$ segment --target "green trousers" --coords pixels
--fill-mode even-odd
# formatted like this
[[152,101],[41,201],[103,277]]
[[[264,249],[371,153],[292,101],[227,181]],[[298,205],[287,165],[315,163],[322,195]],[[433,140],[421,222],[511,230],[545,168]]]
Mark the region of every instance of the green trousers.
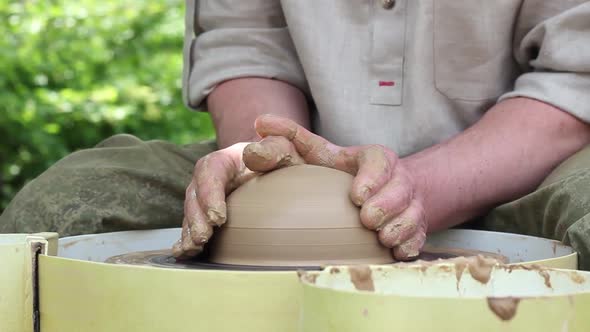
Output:
[[[116,135],[102,142],[94,148],[76,152],[64,158],[28,184],[20,191],[0,217],[0,233],[28,233],[53,230],[63,236],[114,231],[179,227],[182,220],[185,189],[190,180],[195,162],[201,157],[215,150],[214,142],[180,146],[162,141],[142,141],[130,135]],[[517,233],[556,239],[572,246],[580,255],[580,268],[590,271],[590,146],[564,162],[546,179],[536,191],[517,200],[497,207],[476,223],[477,227],[488,230]]]

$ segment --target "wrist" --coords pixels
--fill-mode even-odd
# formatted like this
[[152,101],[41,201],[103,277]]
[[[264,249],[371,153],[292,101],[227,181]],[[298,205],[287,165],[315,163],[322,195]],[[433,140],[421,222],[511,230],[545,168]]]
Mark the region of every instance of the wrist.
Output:
[[225,147],[239,142],[250,141],[256,141],[260,139],[254,130],[254,123],[258,116],[265,114],[272,114],[288,118],[305,127],[309,128],[309,114],[305,95],[297,88],[281,81],[263,78],[247,77],[227,81],[217,86],[211,93],[207,99],[207,105],[218,135],[218,146]]
[[454,192],[448,182],[450,173],[447,168],[448,164],[442,158],[445,156],[437,157],[440,154],[438,150],[438,146],[401,159],[400,161],[402,165],[410,174],[414,182],[414,197],[421,201],[425,212],[425,216],[429,232],[441,230],[447,228],[453,212],[460,209],[457,205]]

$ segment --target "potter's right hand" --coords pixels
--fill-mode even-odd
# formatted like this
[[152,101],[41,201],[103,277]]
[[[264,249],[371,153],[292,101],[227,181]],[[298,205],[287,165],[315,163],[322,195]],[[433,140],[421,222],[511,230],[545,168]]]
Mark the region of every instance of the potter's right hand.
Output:
[[[201,252],[213,233],[213,229],[224,224],[226,220],[226,196],[240,185],[264,171],[268,171],[281,167],[304,163],[291,142],[283,137],[267,137],[254,144],[239,143],[224,149],[216,151],[200,159],[195,166],[192,179],[185,192],[184,214],[181,237],[173,247],[173,254],[176,258],[184,259],[196,256]],[[244,154],[249,161],[250,165],[259,172],[253,172],[245,166],[243,159]]]
[[[347,172],[355,176],[350,193],[351,200],[360,208],[360,221],[369,229],[376,231],[382,244],[392,249],[393,256],[399,260],[408,260],[417,257],[425,242],[428,223],[424,201],[427,194],[419,183],[416,173],[405,160],[399,159],[396,153],[386,147],[378,145],[365,145],[344,147],[336,145],[309,131],[291,120],[270,115],[262,115],[256,121],[255,127],[259,136],[264,138],[279,137],[287,139],[295,148],[295,157],[302,158],[305,163],[337,169]],[[285,149],[282,154],[269,155],[257,152],[260,144],[252,144],[245,148],[244,159],[249,169],[257,171],[266,171],[273,168],[277,160],[284,160],[291,152]]]

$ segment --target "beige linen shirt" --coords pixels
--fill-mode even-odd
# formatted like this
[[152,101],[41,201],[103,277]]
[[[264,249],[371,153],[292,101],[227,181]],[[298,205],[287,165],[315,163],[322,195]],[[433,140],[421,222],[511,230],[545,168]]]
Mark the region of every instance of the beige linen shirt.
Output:
[[285,81],[304,91],[314,106],[313,123],[315,132],[339,145],[382,144],[403,155],[411,154],[455,135],[474,123],[499,100],[519,96],[537,99],[553,105],[585,121],[590,123],[590,1],[573,0],[254,0],[187,0],[184,81],[184,97],[188,107],[200,108],[207,95],[221,82],[235,78],[257,76]]

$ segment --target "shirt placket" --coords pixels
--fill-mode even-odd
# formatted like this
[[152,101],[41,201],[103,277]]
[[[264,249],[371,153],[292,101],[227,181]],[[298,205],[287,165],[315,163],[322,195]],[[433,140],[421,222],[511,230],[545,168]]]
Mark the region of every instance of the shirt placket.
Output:
[[378,105],[401,105],[403,97],[403,74],[406,20],[406,0],[372,0],[372,18],[370,31],[371,37],[371,46],[369,60],[370,98],[370,103]]

